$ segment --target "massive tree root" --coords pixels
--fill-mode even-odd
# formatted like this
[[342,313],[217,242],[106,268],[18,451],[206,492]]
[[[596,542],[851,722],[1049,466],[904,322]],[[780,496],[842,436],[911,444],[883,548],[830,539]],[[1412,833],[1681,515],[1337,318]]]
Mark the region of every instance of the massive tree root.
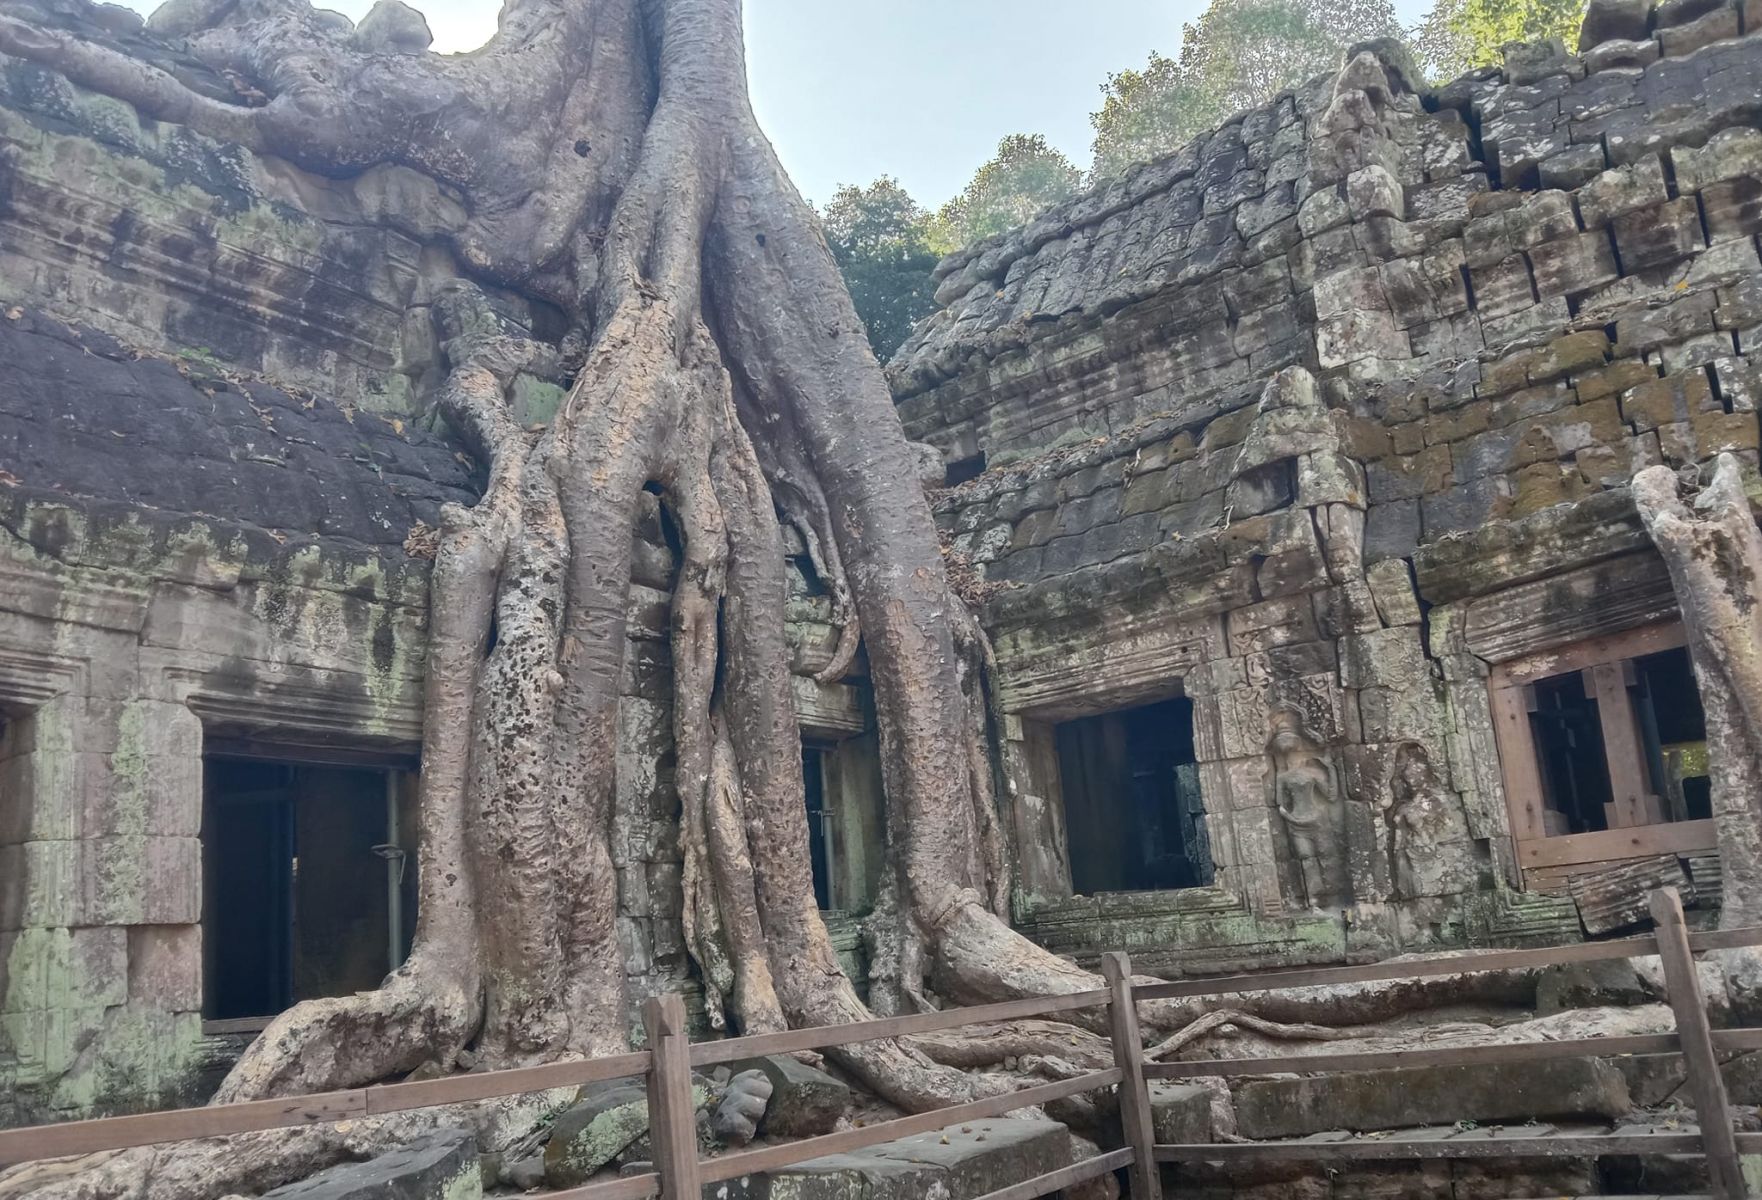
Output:
[[1711,803],[1721,861],[1723,885],[1720,923],[1728,928],[1762,924],[1762,541],[1737,459],[1729,453],[1719,456],[1711,481],[1690,500],[1679,498],[1677,476],[1666,467],[1650,467],[1633,480],[1633,493],[1641,518],[1668,567],[1683,620],[1705,714],[1711,782]]

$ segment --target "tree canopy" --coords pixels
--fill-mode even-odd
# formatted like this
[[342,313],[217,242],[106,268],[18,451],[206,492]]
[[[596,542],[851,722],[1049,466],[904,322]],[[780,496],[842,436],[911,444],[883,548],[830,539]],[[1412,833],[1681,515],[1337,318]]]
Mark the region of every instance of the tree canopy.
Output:
[[964,245],[1025,224],[1047,208],[1077,194],[1084,181],[1083,172],[1041,135],[1016,134],[1003,137],[993,158],[979,168],[962,193],[943,206],[938,215],[953,245]]
[[1337,67],[1345,49],[1356,41],[1400,32],[1391,0],[1215,0],[1196,22],[1186,25],[1178,58],[1152,53],[1145,67],[1111,74],[1103,87],[1104,105],[1090,117],[1095,130],[1093,176],[1111,176],[1130,164],[1168,153],[1234,113],[1262,103],[1278,92]]
[[922,208],[892,176],[883,176],[864,187],[849,185],[838,189],[821,216],[828,242],[877,357],[884,361],[904,342],[914,323],[934,309],[931,273],[943,251],[937,241],[934,216]]
[[1573,45],[1585,10],[1584,0],[1437,0],[1414,31],[1413,42],[1427,72],[1435,79],[1449,79],[1474,68],[1500,62],[1502,46],[1510,42],[1530,42],[1556,36]]

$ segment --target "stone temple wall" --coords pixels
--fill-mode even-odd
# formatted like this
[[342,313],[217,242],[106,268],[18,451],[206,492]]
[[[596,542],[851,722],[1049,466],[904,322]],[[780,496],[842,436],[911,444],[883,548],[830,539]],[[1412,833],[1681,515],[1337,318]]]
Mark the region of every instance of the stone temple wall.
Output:
[[[427,405],[446,365],[433,309],[446,296],[481,293],[483,318],[539,339],[557,337],[561,321],[538,302],[464,283],[443,238],[465,211],[431,179],[394,167],[328,180],[140,115],[37,66],[0,56],[0,1125],[201,1099],[250,1035],[203,1022],[203,756],[218,752],[414,771],[420,752],[429,562],[405,550],[411,532],[437,525],[440,504],[473,502],[482,478]],[[617,788],[618,919],[636,995],[694,989],[680,928],[678,805],[672,782],[668,604],[675,563],[656,509],[639,529]],[[840,685],[815,686],[837,638],[800,544],[792,545],[790,617],[803,731],[827,751],[827,786],[841,791],[833,903],[860,909],[871,886],[880,841],[877,751],[860,672]],[[75,2],[28,6],[28,18],[119,47],[221,97],[232,92],[119,8]],[[567,381],[520,375],[508,398],[523,424],[548,420]],[[860,976],[854,924],[836,919],[833,937]]]
[[[938,310],[889,365],[908,435],[983,473],[935,498],[953,547],[999,588],[986,607],[1008,722],[1020,917],[1047,943],[1079,954],[1122,944],[1157,952],[1166,971],[1351,957],[1445,943],[1578,936],[1571,880],[1634,853],[1608,839],[1571,854],[1508,805],[1493,712],[1528,661],[1675,618],[1668,581],[1635,516],[1626,481],[1653,462],[1691,468],[1728,449],[1755,463],[1762,301],[1762,38],[1741,35],[1759,16],[1717,3],[1595,4],[1578,55],[1555,46],[1513,47],[1504,64],[1420,96],[1397,52],[1379,49],[1016,231],[964,250],[939,267]],[[1176,692],[1190,696],[1215,887],[1162,895],[1073,897],[1052,725]],[[1334,903],[1312,913],[1300,847],[1279,812],[1283,778],[1303,779],[1302,762],[1324,765],[1338,806],[1322,882]],[[1403,880],[1396,825],[1417,790],[1434,865]],[[1658,845],[1710,876],[1706,833],[1684,827]]]
[[[1423,99],[1388,53],[1368,56],[941,268],[942,304],[891,367],[907,431],[957,461],[985,454],[987,471],[935,499],[958,553],[1001,587],[985,611],[998,656],[1020,921],[1048,944],[1078,955],[1121,946],[1168,974],[1366,956],[1428,945],[1558,939],[1593,927],[1551,840],[1513,822],[1493,715],[1540,654],[1668,621],[1675,608],[1624,489],[1639,464],[1698,464],[1725,447],[1754,459],[1758,428],[1749,355],[1762,314],[1757,248],[1762,40],[1737,36],[1757,14],[1680,0],[1652,14],[1600,3],[1585,54],[1529,52]],[[151,120],[35,66],[0,57],[0,1124],[197,1097],[240,1040],[202,1022],[203,756],[223,747],[409,769],[419,754],[428,566],[406,539],[480,484],[424,403],[445,365],[434,312],[468,286],[445,245],[464,213],[444,188],[401,168],[327,180]],[[1169,893],[1073,897],[1053,732],[1060,721],[1177,693],[1190,697],[1214,883]],[[658,513],[640,531],[616,789],[620,923],[635,992],[692,987],[681,937],[666,634],[673,561]],[[834,642],[828,606],[794,545],[790,613],[801,723],[845,797],[828,827],[835,907],[861,909],[879,859],[877,752],[862,679],[814,686]],[[233,94],[122,10],[73,0],[4,0],[36,21],[119,47],[221,97]],[[483,291],[487,319],[544,340],[560,332],[543,304]],[[523,423],[548,419],[564,380],[520,376],[508,397]],[[1699,887],[1711,848],[1677,837]]]

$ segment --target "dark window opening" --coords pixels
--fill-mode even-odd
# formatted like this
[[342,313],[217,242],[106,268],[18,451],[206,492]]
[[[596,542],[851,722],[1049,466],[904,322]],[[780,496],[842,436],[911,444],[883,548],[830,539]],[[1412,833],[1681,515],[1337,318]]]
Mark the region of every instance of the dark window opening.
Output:
[[804,746],[802,753],[803,772],[809,837],[809,848],[813,887],[817,907],[823,911],[832,909],[831,884],[831,838],[828,824],[831,816],[826,803],[825,770],[825,751],[818,747]]
[[950,462],[946,468],[945,481],[946,487],[954,487],[975,478],[984,473],[986,466],[986,454],[982,451],[974,455]]
[[1607,807],[1613,795],[1597,699],[1587,695],[1581,675],[1576,673],[1543,679],[1535,685],[1532,718],[1547,803],[1547,819],[1561,827],[1549,833],[1581,833],[1608,829]]
[[1213,873],[1194,752],[1192,702],[1184,697],[1063,723],[1055,730],[1073,887],[1078,894],[1183,888],[1210,885]]
[[408,953],[414,913],[414,858],[398,848],[402,773],[370,768],[324,766],[213,757],[206,762],[203,825],[204,1016],[211,1021],[271,1017],[298,1001],[373,989]]
[[1617,659],[1539,680],[1528,689],[1531,723],[1543,790],[1545,832],[1550,835],[1587,833],[1642,824],[1703,819],[1711,816],[1704,713],[1687,650],[1681,647],[1628,659]]
[[1666,818],[1673,821],[1705,819],[1712,817],[1705,717],[1687,648],[1678,648],[1635,659],[1635,706],[1643,734],[1649,774],[1656,794],[1662,798]]

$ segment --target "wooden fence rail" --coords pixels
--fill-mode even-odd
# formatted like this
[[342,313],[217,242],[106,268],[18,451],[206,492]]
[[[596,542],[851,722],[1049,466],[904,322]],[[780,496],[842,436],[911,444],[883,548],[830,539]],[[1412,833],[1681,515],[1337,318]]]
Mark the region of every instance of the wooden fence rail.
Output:
[[[1363,1160],[1677,1154],[1704,1154],[1716,1200],[1746,1197],[1739,1156],[1762,1151],[1762,1134],[1736,1133],[1718,1063],[1719,1053],[1762,1048],[1762,1028],[1712,1030],[1694,961],[1696,952],[1762,945],[1762,928],[1689,933],[1674,889],[1653,894],[1654,935],[1612,941],[1166,983],[1136,984],[1124,953],[1103,956],[1106,989],[692,1044],[679,996],[652,997],[642,1010],[649,1049],[625,1055],[303,1096],[0,1131],[0,1164],[200,1138],[318,1124],[621,1078],[645,1079],[655,1155],[653,1171],[545,1194],[545,1200],[698,1200],[703,1186],[1117,1086],[1123,1147],[990,1193],[978,1200],[1030,1200],[1122,1169],[1129,1172],[1131,1200],[1161,1200],[1160,1163],[1350,1162]],[[1537,1059],[1681,1052],[1699,1124],[1698,1132],[1544,1136],[1473,1134],[1245,1143],[1155,1144],[1148,1095],[1149,1080],[1438,1066],[1471,1066]],[[1676,1032],[1423,1049],[1146,1063],[1138,1023],[1138,1001],[1222,995],[1272,989],[1508,971],[1637,956],[1660,957]],[[999,1095],[817,1137],[699,1159],[696,1145],[691,1070],[743,1059],[1105,1007],[1115,1066]]]

